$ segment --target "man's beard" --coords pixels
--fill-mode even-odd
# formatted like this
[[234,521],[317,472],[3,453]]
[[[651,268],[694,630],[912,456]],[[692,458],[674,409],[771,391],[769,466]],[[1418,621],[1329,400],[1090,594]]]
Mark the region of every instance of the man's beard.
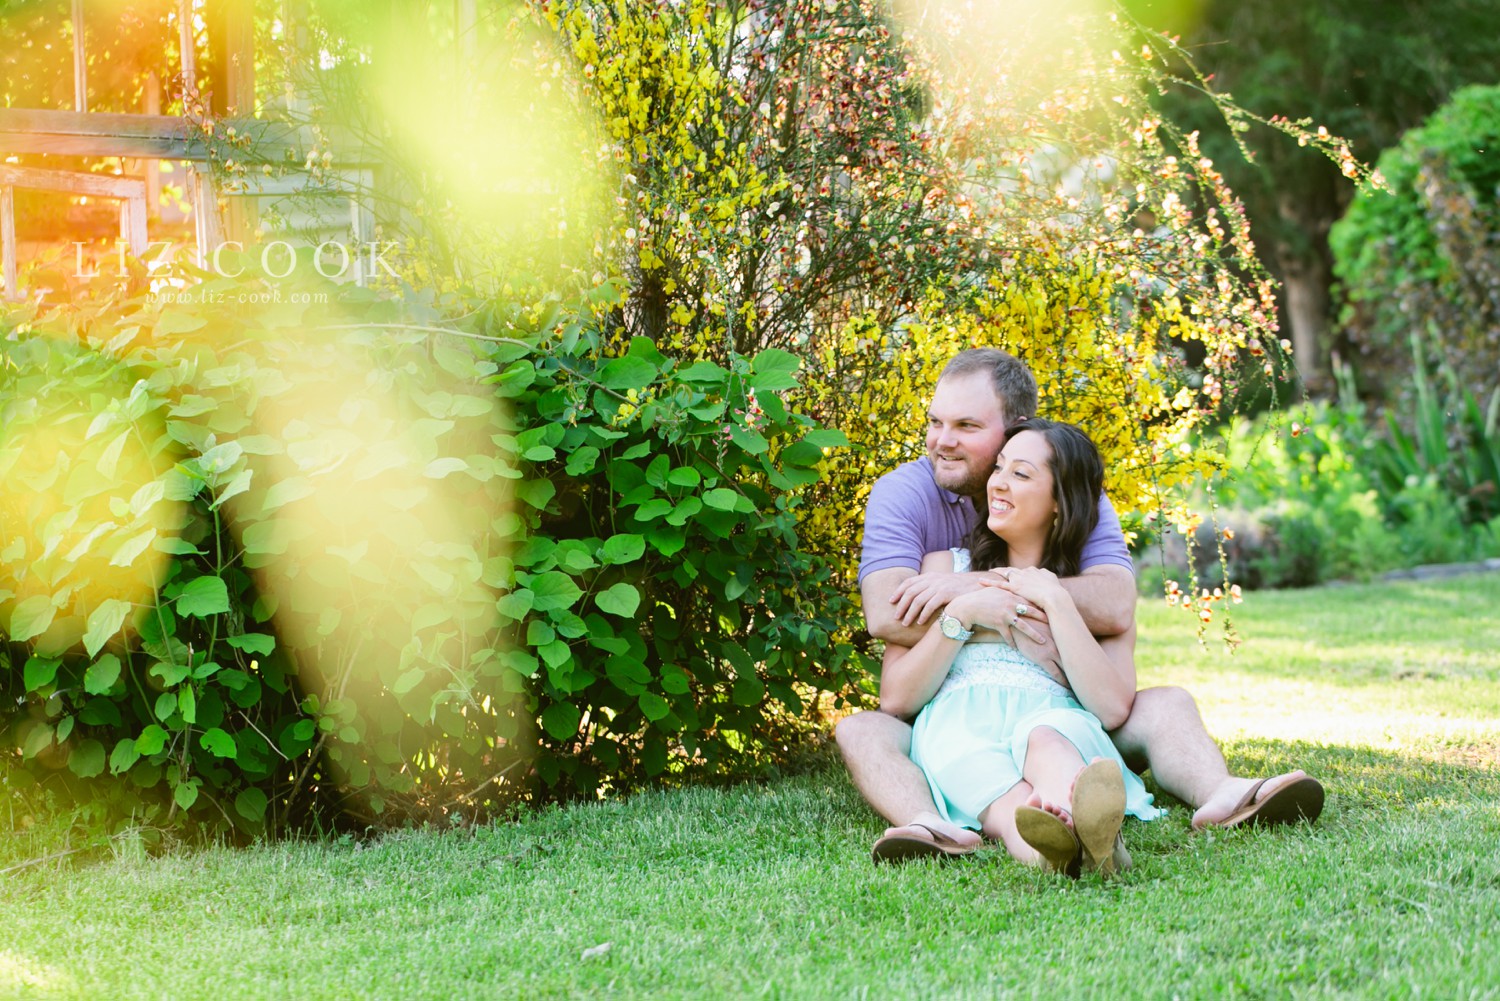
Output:
[[938,486],[949,491],[972,499],[981,493],[987,481],[987,476],[973,471],[966,465],[960,470],[943,470],[934,462],[934,479]]

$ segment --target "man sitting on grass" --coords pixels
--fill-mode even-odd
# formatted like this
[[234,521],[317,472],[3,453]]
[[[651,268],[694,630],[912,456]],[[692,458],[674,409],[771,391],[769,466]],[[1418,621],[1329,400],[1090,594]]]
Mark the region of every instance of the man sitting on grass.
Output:
[[[859,582],[869,633],[886,642],[886,655],[915,645],[952,598],[982,586],[983,573],[919,573],[923,555],[963,546],[979,510],[985,510],[985,487],[1010,423],[1037,412],[1036,382],[1022,361],[998,349],[970,349],[954,357],[941,373],[929,411],[925,458],[902,465],[876,482],[867,505]],[[1127,720],[1109,735],[1132,768],[1149,767],[1159,787],[1194,807],[1193,828],[1281,823],[1319,816],[1325,795],[1320,784],[1299,770],[1260,781],[1230,775],[1222,753],[1207,733],[1193,697],[1179,687],[1157,687],[1138,691]],[[835,735],[854,783],[871,806],[894,825],[875,844],[876,861],[922,856],[968,854],[981,844],[979,835],[943,821],[937,814],[926,779],[909,757],[911,729],[907,722],[883,712],[859,712],[840,721]],[[1096,636],[1133,635],[1136,594],[1133,566],[1114,510],[1101,495],[1099,524],[1085,547],[1079,576],[1062,581]],[[1005,640],[1038,663],[1050,663],[1056,655],[1046,623],[1032,615],[1001,626]]]

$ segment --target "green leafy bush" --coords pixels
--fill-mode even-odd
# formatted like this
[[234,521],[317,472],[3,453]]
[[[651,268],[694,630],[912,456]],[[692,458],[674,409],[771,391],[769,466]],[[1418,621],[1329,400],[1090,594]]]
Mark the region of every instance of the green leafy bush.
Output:
[[[1500,537],[1481,520],[1465,517],[1471,506],[1422,462],[1423,451],[1401,436],[1392,417],[1386,415],[1395,439],[1382,438],[1354,397],[1345,372],[1345,392],[1340,404],[1318,403],[1289,414],[1273,413],[1231,431],[1233,471],[1216,491],[1214,521],[1197,527],[1193,546],[1199,577],[1247,588],[1302,587],[1339,579],[1365,579],[1381,572],[1420,564],[1466,561],[1500,553]],[[1180,543],[1167,536],[1158,542],[1164,572],[1169,579],[1187,579],[1186,552]],[[1221,548],[1225,559],[1223,570],[1216,563]]]
[[1336,271],[1347,304],[1341,322],[1365,353],[1360,371],[1378,376],[1393,395],[1405,386],[1408,337],[1414,333],[1430,339],[1438,359],[1464,372],[1480,400],[1500,387],[1500,264],[1494,249],[1500,237],[1500,159],[1493,154],[1500,141],[1500,86],[1474,86],[1458,90],[1444,106],[1380,157],[1377,167],[1391,189],[1359,191],[1344,218],[1329,233]]
[[1331,579],[1367,576],[1396,564],[1390,550],[1378,496],[1362,471],[1359,458],[1368,436],[1360,413],[1322,403],[1302,413],[1292,427],[1245,429],[1253,441],[1265,436],[1246,464],[1231,463],[1239,473],[1226,484],[1222,498],[1241,515],[1225,517],[1226,522],[1236,524],[1233,550],[1244,570],[1241,579],[1248,587],[1284,587],[1307,586]]
[[[549,474],[517,511],[524,543],[512,555],[515,588],[500,602],[509,615],[526,618],[527,646],[508,655],[517,674],[536,675],[545,752],[535,763],[544,780],[588,793],[602,781],[618,782],[692,768],[722,769],[766,753],[767,719],[800,715],[819,691],[840,691],[853,680],[845,669],[853,650],[832,640],[856,611],[838,588],[826,563],[798,549],[798,493],[819,479],[817,465],[847,439],[786,408],[780,394],[797,387],[798,359],[773,348],[723,366],[704,360],[681,366],[638,337],[620,358],[598,359],[598,333],[575,323],[562,326],[542,356],[532,350],[531,335],[495,348],[497,391],[513,408],[517,449]],[[494,321],[507,332],[526,329],[515,309]]]
[[[251,279],[205,281],[188,307],[106,295],[91,305],[12,313],[0,345],[0,624],[6,636],[0,669],[10,711],[0,723],[30,775],[64,785],[81,783],[144,819],[254,832],[343,817],[365,822],[483,811],[521,796],[591,794],[661,774],[758,768],[819,694],[846,688],[848,649],[832,642],[852,607],[796,538],[798,496],[842,437],[787,409],[779,394],[796,387],[798,360],[781,351],[682,366],[639,338],[620,357],[605,357],[600,322],[618,302],[607,287],[590,303],[485,304],[451,329],[419,295],[402,302],[359,291],[271,286]],[[267,296],[264,309],[214,309],[245,294]]]
[[[1445,406],[1418,350],[1413,361],[1419,406],[1415,413],[1416,439],[1406,434],[1392,411],[1376,426],[1358,401],[1349,369],[1340,369],[1340,403],[1321,402],[1291,413],[1275,413],[1233,431],[1232,473],[1216,492],[1214,522],[1197,527],[1193,550],[1199,576],[1245,587],[1305,587],[1334,579],[1363,579],[1390,570],[1430,563],[1457,563],[1500,554],[1500,519],[1490,513],[1496,491],[1494,413],[1482,414],[1471,393],[1462,392],[1450,370],[1445,374],[1449,392],[1464,399],[1459,419]],[[1188,579],[1187,553],[1180,540],[1168,535],[1156,541],[1161,569],[1168,579]],[[1225,566],[1216,566],[1221,551]]]

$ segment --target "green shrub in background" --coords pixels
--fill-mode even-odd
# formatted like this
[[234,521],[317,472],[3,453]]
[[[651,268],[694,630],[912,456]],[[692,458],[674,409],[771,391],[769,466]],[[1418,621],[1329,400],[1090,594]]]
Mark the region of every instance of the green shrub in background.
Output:
[[1494,250],[1500,238],[1500,158],[1494,154],[1500,139],[1500,86],[1471,86],[1458,91],[1428,119],[1380,157],[1377,167],[1391,190],[1368,189],[1357,193],[1345,217],[1329,232],[1335,270],[1346,305],[1340,322],[1362,351],[1361,373],[1379,382],[1379,393],[1398,397],[1407,389],[1408,338],[1414,333],[1428,339],[1437,359],[1463,372],[1480,400],[1500,387],[1500,258]]
[[[1500,554],[1500,520],[1492,512],[1496,494],[1494,408],[1483,414],[1469,393],[1457,419],[1445,408],[1430,381],[1420,349],[1412,362],[1419,404],[1413,416],[1418,438],[1407,436],[1392,412],[1385,415],[1384,428],[1374,426],[1355,394],[1349,369],[1340,370],[1340,402],[1320,402],[1289,413],[1273,413],[1233,429],[1232,472],[1215,492],[1215,520],[1198,528],[1194,541],[1199,577],[1217,582],[1221,573],[1216,560],[1222,546],[1227,581],[1245,588],[1300,587],[1338,579],[1365,579],[1384,571],[1428,563],[1463,562]],[[1164,574],[1170,579],[1187,579],[1186,552],[1169,536],[1158,546]],[[1451,393],[1462,395],[1450,369],[1445,375]]]
[[1230,463],[1236,473],[1221,490],[1221,499],[1231,512],[1222,518],[1236,533],[1230,550],[1237,565],[1234,578],[1250,587],[1304,587],[1327,580],[1366,576],[1396,564],[1378,497],[1358,462],[1367,436],[1360,413],[1330,404],[1319,404],[1299,414],[1300,420],[1277,427],[1262,417],[1262,427],[1239,429],[1252,442],[1242,460]]
[[638,338],[622,357],[604,357],[593,308],[618,304],[607,287],[590,303],[486,304],[450,331],[418,296],[401,303],[361,290],[300,289],[284,281],[267,308],[215,309],[214,304],[271,288],[249,279],[206,281],[195,304],[169,308],[110,294],[56,313],[14,312],[0,346],[0,624],[6,636],[0,671],[9,710],[0,724],[26,774],[71,793],[99,795],[139,821],[255,832],[351,819],[365,823],[482,812],[523,796],[591,794],[665,773],[754,770],[775,759],[787,732],[822,693],[846,688],[849,651],[831,640],[852,609],[822,564],[797,546],[797,494],[841,437],[786,409],[779,394],[796,386],[797,359],[777,350],[718,364],[680,365]]

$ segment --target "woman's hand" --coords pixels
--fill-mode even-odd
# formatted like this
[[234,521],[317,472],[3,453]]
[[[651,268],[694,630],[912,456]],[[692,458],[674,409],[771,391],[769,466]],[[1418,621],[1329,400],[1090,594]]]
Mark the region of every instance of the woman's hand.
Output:
[[1005,580],[1008,589],[1047,614],[1059,607],[1059,602],[1071,603],[1071,597],[1053,572],[1044,568],[1010,568]]
[[[988,629],[996,632],[1011,645],[1016,645],[1017,634],[1042,647],[1049,646],[1049,639],[1034,629],[1023,613],[1027,599],[1003,586],[993,587],[983,587],[953,599],[946,608],[948,613],[972,629]],[[1037,617],[1034,610],[1030,610],[1033,618]]]
[[1011,595],[1017,617],[1022,619],[1029,618],[1034,621],[1046,623],[1052,610],[1067,607],[1071,604],[1071,597],[1056,576],[1048,570],[1037,568],[999,568],[991,572],[993,576],[981,582],[985,586]]
[[1136,683],[1133,659],[1134,631],[1109,639],[1108,653],[1088,630],[1072,597],[1053,573],[1041,568],[1001,568],[997,581],[986,581],[984,591],[1003,597],[1019,622],[1047,620],[1058,652],[1053,664],[1031,657],[1056,677],[1055,664],[1083,706],[1098,715],[1108,730],[1120,726],[1130,713]]

